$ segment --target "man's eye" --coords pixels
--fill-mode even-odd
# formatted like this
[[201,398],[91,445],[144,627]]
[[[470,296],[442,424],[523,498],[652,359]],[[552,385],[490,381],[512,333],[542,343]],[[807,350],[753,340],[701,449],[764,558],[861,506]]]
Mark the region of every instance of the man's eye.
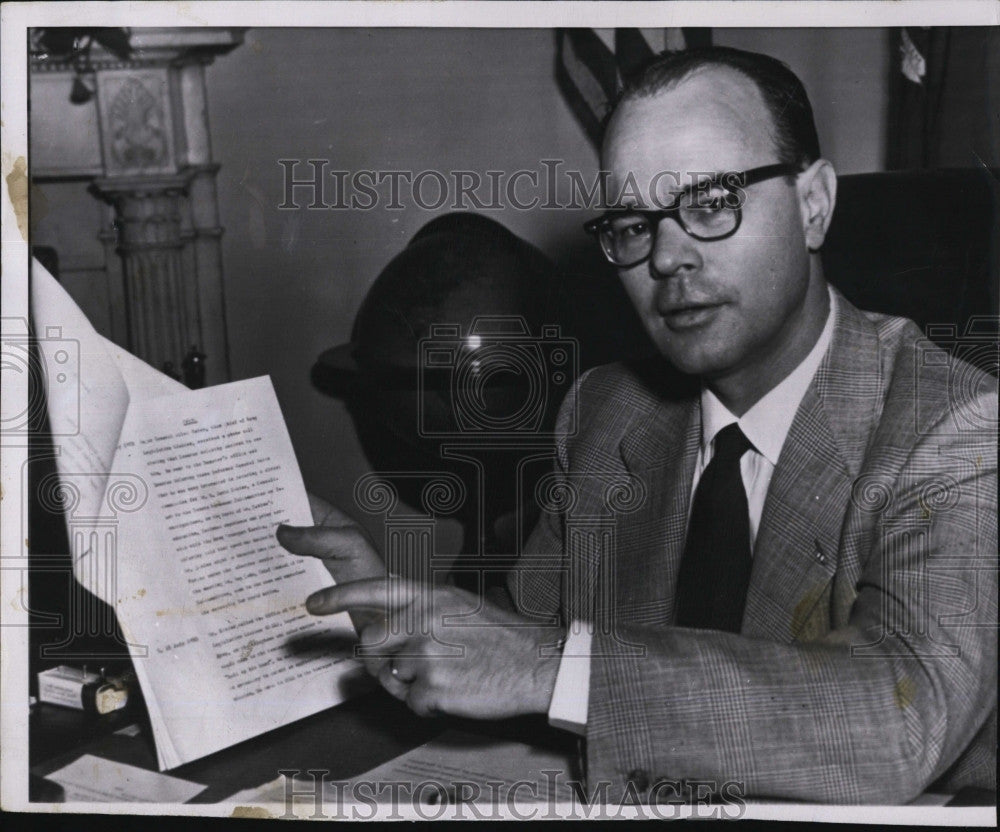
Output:
[[648,223],[644,220],[633,220],[623,221],[612,223],[611,227],[612,231],[616,237],[621,238],[633,237],[645,235],[648,231]]

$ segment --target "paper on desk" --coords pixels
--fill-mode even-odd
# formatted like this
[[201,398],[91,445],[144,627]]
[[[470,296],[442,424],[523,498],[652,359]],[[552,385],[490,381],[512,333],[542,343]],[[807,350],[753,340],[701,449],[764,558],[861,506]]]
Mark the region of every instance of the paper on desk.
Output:
[[206,786],[122,763],[115,762],[93,755],[86,754],[66,766],[48,775],[46,779],[59,783],[64,789],[66,802],[117,802],[184,803],[204,790]]
[[[542,749],[520,742],[502,740],[457,730],[449,730],[438,737],[386,763],[347,781],[325,782],[322,800],[325,814],[331,816],[342,807],[360,802],[367,806],[374,802],[386,805],[395,800],[399,809],[406,805],[461,802],[481,804],[499,803],[572,802],[573,794],[569,781],[577,778],[570,755]],[[229,798],[227,802],[256,805],[285,805],[286,778],[280,777],[260,787],[243,791]],[[294,791],[302,795],[294,804],[308,816],[315,811],[315,799],[311,796],[312,780],[294,784]]]

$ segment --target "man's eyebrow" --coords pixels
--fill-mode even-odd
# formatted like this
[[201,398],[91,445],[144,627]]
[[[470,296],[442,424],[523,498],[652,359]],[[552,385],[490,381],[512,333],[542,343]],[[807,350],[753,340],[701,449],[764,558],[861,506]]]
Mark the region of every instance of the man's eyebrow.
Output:
[[671,189],[668,193],[677,195],[674,204],[683,196],[690,194],[692,190],[711,184],[720,182],[726,174],[726,172],[717,172],[701,171],[693,173],[697,178],[678,189]]
[[726,176],[726,172],[718,172],[700,171],[696,174],[698,178],[678,188],[672,188],[668,192],[674,199],[667,205],[656,204],[649,206],[644,204],[608,205],[605,210],[612,213],[635,212],[666,210],[676,207],[682,198],[690,195],[692,191],[710,184],[717,184]]

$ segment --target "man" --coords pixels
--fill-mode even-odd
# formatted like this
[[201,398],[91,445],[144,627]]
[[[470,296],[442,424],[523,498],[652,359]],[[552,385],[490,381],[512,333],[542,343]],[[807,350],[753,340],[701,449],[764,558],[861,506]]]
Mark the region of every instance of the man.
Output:
[[[328,517],[333,529],[281,530],[279,538],[293,552],[323,556],[340,585],[309,598],[312,613],[353,612],[364,643],[378,647],[367,666],[388,690],[422,714],[442,712],[488,719],[535,712],[586,735],[588,781],[610,783],[609,798],[670,799],[678,779],[737,784],[749,796],[844,802],[904,803],[928,788],[950,792],[967,785],[995,788],[996,662],[996,392],[985,378],[950,390],[949,379],[964,369],[940,352],[931,373],[917,363],[918,328],[904,320],[860,312],[825,284],[819,254],[834,208],[837,182],[831,164],[820,157],[811,110],[799,80],[777,60],[729,49],[713,48],[660,57],[624,95],[609,121],[602,153],[612,211],[589,226],[614,264],[659,353],[689,382],[678,382],[665,365],[600,367],[584,375],[564,405],[553,497],[510,580],[516,614],[447,587],[430,590],[378,576],[381,566],[369,544],[338,511]],[[386,634],[385,623],[401,610],[424,612],[447,638]],[[441,629],[442,616],[475,612],[478,627]],[[462,642],[462,658],[444,657],[443,641]]]

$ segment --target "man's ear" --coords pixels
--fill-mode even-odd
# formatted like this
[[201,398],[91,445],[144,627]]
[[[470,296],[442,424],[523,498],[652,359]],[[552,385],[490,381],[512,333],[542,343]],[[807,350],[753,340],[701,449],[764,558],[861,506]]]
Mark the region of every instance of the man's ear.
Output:
[[798,177],[798,187],[805,237],[809,251],[817,251],[822,245],[833,215],[836,200],[837,182],[835,170],[830,162],[824,159],[818,159]]

